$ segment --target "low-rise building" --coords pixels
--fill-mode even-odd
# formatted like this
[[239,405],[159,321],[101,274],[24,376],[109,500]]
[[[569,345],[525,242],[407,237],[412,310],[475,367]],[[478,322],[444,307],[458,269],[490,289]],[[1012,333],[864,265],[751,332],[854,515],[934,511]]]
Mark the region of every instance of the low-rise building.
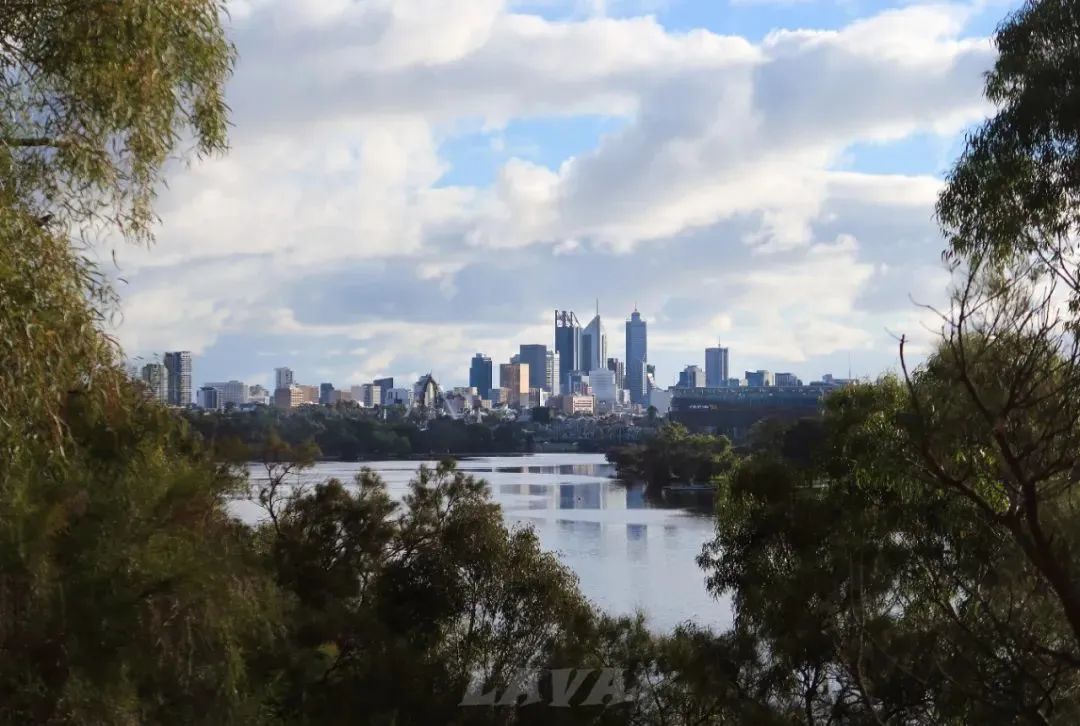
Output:
[[596,408],[595,403],[595,398],[590,395],[586,395],[571,393],[567,393],[562,396],[562,409],[564,414],[569,415],[581,414],[588,415],[595,415]]
[[205,386],[214,388],[218,393],[218,403],[220,408],[225,408],[229,406],[239,406],[248,402],[248,388],[246,384],[240,381],[234,380],[220,382],[210,382],[205,384]]

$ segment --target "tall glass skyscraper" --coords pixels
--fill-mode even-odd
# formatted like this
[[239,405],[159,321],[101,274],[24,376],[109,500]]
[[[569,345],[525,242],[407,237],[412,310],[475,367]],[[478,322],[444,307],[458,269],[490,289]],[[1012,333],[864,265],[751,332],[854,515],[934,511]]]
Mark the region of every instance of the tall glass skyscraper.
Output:
[[561,311],[555,310],[555,349],[559,356],[559,386],[561,392],[566,392],[570,373],[574,371],[580,370],[582,341],[582,329],[573,311]]
[[635,309],[625,324],[625,378],[632,404],[647,404],[646,372],[647,352],[647,324],[635,307]]
[[587,372],[597,369],[602,369],[606,367],[607,351],[607,335],[598,312],[582,333],[582,348],[580,364],[580,369]]
[[469,383],[470,387],[475,387],[478,391],[479,395],[484,399],[489,399],[492,386],[492,362],[490,357],[477,353],[472,359],[470,367]]
[[548,390],[547,377],[547,364],[548,350],[546,345],[534,344],[527,344],[519,346],[519,362],[529,366],[529,380],[528,385],[530,389],[543,389]]
[[729,374],[729,352],[728,348],[722,347],[712,347],[705,350],[706,374],[706,386],[711,388],[716,387],[723,387],[727,385]]

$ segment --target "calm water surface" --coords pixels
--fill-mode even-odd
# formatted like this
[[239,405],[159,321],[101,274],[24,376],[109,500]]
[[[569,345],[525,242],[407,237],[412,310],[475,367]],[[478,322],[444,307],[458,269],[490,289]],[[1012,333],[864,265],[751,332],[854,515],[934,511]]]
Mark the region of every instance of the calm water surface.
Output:
[[[693,562],[703,543],[713,536],[713,519],[707,512],[655,506],[645,501],[641,485],[627,486],[613,479],[614,471],[601,454],[539,454],[527,456],[478,458],[460,461],[459,468],[487,481],[509,526],[533,526],[544,548],[557,554],[579,577],[582,590],[596,605],[613,614],[628,614],[641,609],[653,630],[667,630],[686,619],[721,630],[731,623],[730,602],[713,599],[705,589],[703,572]],[[422,461],[380,461],[357,463],[321,463],[302,474],[304,481],[313,482],[335,477],[347,482],[364,466],[379,472],[393,497],[400,498],[407,492],[407,485]],[[248,522],[257,519],[260,511],[249,502],[238,502],[237,513]]]

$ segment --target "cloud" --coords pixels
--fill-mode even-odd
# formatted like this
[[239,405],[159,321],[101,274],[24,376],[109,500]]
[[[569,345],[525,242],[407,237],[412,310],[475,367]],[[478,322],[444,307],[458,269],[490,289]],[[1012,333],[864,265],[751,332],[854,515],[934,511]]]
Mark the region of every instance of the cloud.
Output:
[[[572,11],[566,20],[550,20],[499,0],[243,1],[230,4],[240,61],[228,93],[236,124],[229,156],[175,169],[161,198],[162,227],[154,250],[119,250],[126,286],[121,339],[131,354],[184,346],[197,351],[210,378],[252,369],[249,350],[299,351],[297,366],[342,377],[434,371],[458,383],[477,349],[504,360],[523,342],[550,342],[549,313],[555,307],[587,306],[596,295],[609,313],[612,354],[621,354],[621,318],[635,302],[652,321],[652,357],[671,368],[722,335],[750,367],[790,364],[825,366],[855,348],[882,367],[891,360],[888,326],[912,319],[908,295],[937,295],[939,237],[929,214],[941,181],[932,177],[869,174],[843,169],[846,149],[858,143],[888,144],[917,133],[951,137],[986,113],[981,74],[994,60],[988,40],[964,36],[972,5],[912,5],[864,17],[835,30],[778,30],[756,43],[702,29],[675,32],[655,18]],[[531,138],[540,153],[530,160],[515,157],[500,132],[510,121],[587,115],[624,120],[578,155],[557,155],[558,138]],[[464,128],[493,131],[489,149],[500,162],[491,185],[446,184],[452,165],[440,145]],[[328,356],[331,349],[357,350],[356,355]]]

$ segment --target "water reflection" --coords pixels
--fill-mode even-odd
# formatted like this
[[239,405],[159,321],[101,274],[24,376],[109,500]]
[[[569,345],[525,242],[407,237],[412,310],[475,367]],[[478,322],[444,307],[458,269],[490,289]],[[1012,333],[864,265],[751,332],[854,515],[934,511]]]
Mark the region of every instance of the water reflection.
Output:
[[[463,460],[458,467],[489,482],[493,500],[500,504],[508,526],[532,526],[544,548],[554,553],[577,574],[583,593],[597,605],[615,615],[644,611],[652,627],[666,631],[681,621],[691,620],[720,629],[730,625],[729,603],[715,600],[704,589],[704,574],[694,563],[703,543],[713,536],[711,504],[648,500],[641,485],[628,486],[611,478],[614,471],[601,455],[571,454],[545,454],[527,457],[498,457]],[[334,476],[348,483],[362,466],[376,470],[385,481],[392,497],[403,497],[420,461],[388,461],[359,464],[323,463],[303,475],[310,482]],[[237,513],[250,520],[255,514],[240,505]]]

